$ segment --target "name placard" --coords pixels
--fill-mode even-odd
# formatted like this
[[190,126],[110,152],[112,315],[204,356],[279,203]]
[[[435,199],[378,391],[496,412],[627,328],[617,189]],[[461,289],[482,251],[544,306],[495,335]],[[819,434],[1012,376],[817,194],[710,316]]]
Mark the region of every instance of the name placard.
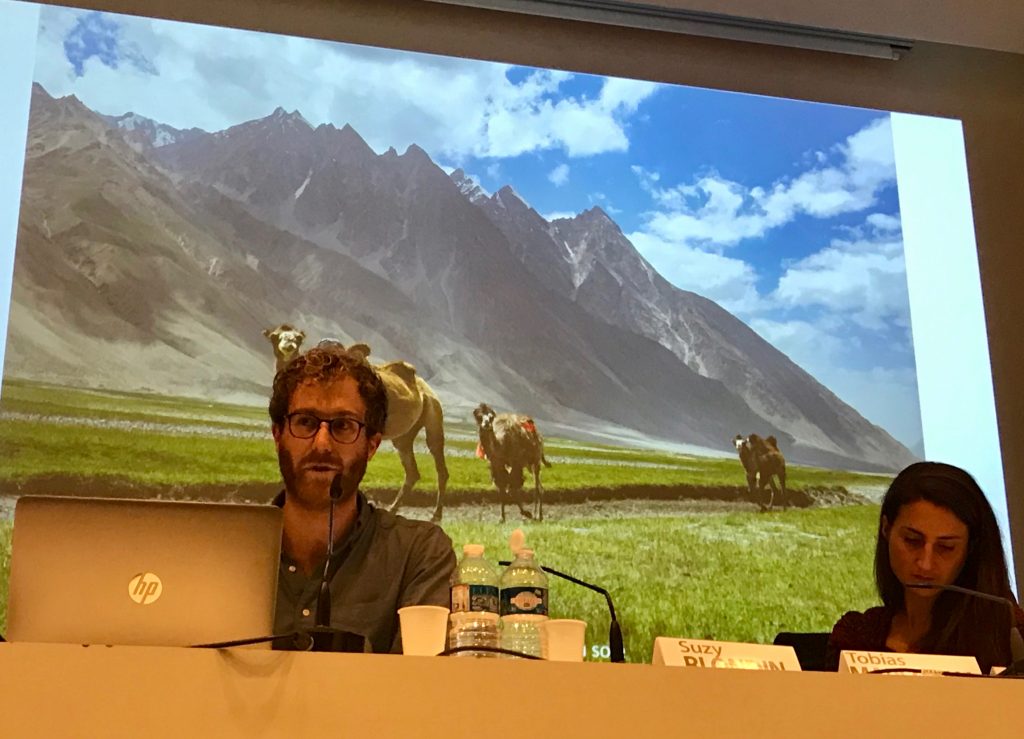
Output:
[[907,674],[938,675],[944,672],[955,672],[981,675],[981,671],[976,658],[966,656],[858,651],[841,651],[838,672],[855,673],[875,673],[881,671],[885,674]]
[[800,665],[793,647],[665,637],[656,637],[652,662],[657,665],[703,668],[716,668],[779,671],[800,671]]

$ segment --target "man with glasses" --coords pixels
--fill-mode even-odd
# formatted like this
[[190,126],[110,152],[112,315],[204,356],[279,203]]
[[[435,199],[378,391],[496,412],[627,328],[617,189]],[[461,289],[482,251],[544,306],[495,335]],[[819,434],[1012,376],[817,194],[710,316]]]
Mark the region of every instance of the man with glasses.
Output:
[[[331,627],[363,636],[373,652],[401,651],[396,609],[409,605],[449,605],[449,579],[456,564],[450,538],[435,524],[408,520],[372,506],[358,489],[368,463],[379,446],[387,412],[385,389],[379,377],[366,361],[335,346],[319,346],[295,358],[275,376],[269,409],[284,489],[274,502],[283,508],[284,528],[274,633],[302,632],[314,626],[318,593],[325,564],[331,589]],[[328,517],[332,503],[331,484],[339,494],[334,504],[334,538],[332,560],[327,564]]]

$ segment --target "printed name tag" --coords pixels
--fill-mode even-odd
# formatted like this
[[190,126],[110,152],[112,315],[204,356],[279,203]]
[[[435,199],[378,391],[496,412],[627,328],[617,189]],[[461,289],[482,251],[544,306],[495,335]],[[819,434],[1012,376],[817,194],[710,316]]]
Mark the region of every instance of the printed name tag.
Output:
[[664,637],[657,637],[654,642],[653,665],[705,668],[723,668],[772,671],[800,671],[799,662],[792,647]]
[[858,651],[841,651],[838,672],[855,673],[871,673],[882,671],[886,674],[910,674],[937,675],[943,672],[953,672],[975,674],[982,674],[976,658],[964,656]]

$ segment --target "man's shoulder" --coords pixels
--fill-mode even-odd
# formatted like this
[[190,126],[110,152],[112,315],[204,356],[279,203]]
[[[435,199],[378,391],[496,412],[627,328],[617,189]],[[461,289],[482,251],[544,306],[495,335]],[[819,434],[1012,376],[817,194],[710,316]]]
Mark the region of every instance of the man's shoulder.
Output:
[[451,539],[443,529],[433,522],[411,519],[385,510],[381,508],[376,508],[374,513],[377,518],[377,528],[383,535],[419,541],[438,542],[451,548]]

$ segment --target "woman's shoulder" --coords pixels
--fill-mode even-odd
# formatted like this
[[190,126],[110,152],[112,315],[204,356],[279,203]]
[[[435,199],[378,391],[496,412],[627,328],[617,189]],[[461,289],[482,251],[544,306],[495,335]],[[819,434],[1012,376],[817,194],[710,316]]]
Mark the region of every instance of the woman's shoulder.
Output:
[[883,648],[891,625],[892,617],[891,611],[883,606],[877,606],[863,612],[851,611],[844,614],[834,626],[829,639],[831,645],[840,649],[852,649],[871,650]]

